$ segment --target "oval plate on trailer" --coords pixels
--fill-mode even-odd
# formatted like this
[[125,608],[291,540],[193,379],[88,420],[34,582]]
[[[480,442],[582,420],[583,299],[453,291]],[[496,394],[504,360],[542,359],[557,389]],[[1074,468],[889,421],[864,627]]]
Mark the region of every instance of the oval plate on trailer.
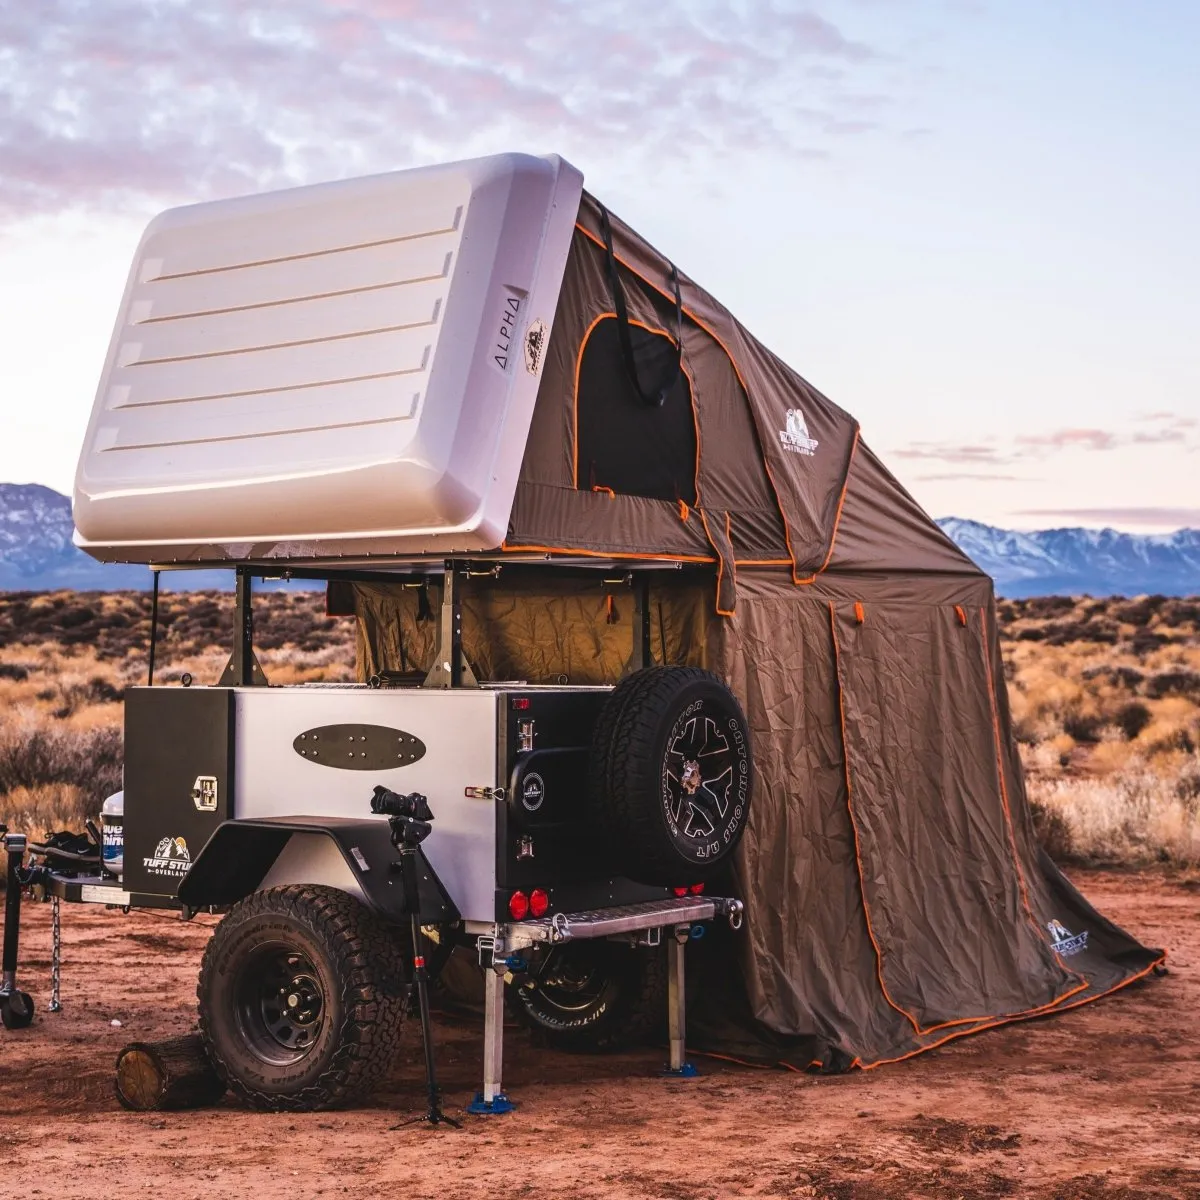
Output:
[[418,737],[399,729],[371,724],[338,724],[307,730],[294,738],[293,747],[298,754],[317,765],[346,769],[381,771],[410,765],[425,756],[426,746]]

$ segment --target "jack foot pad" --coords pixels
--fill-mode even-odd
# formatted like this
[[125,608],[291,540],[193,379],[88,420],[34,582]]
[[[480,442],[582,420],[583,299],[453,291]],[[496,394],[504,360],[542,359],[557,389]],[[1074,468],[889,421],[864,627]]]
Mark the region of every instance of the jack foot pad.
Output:
[[668,1067],[659,1072],[661,1077],[668,1078],[689,1079],[698,1077],[699,1073],[694,1064],[685,1062],[680,1068],[676,1069]]
[[478,1092],[470,1104],[466,1106],[466,1112],[473,1115],[498,1115],[512,1112],[516,1105],[503,1093],[497,1093],[491,1101],[485,1101],[482,1092]]
[[32,998],[26,993],[16,989],[0,996],[0,1021],[6,1029],[15,1030],[28,1027],[34,1019],[34,1004]]

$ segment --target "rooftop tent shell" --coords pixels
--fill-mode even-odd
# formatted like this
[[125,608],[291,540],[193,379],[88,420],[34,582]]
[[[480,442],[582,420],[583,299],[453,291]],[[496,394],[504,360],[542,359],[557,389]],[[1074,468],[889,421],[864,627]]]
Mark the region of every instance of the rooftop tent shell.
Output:
[[[150,227],[131,277],[85,447],[75,498],[82,545],[99,557],[137,561],[326,568],[409,566],[457,555],[501,564],[501,575],[467,582],[463,647],[481,677],[614,683],[629,663],[633,623],[615,565],[650,570],[649,638],[654,661],[707,666],[733,685],[751,723],[759,783],[736,871],[750,935],[737,947],[707,946],[713,969],[694,1023],[709,1047],[754,1059],[833,1068],[886,1062],[1001,1022],[1060,1011],[1140,978],[1160,960],[1090,908],[1036,846],[1008,716],[991,581],[942,534],[861,440],[857,423],[757,342],[724,307],[582,190],[579,174],[560,160],[509,156],[170,212]],[[376,582],[357,585],[360,671],[427,669],[436,649],[421,590]],[[595,578],[560,572],[506,573],[505,562],[604,566]]]

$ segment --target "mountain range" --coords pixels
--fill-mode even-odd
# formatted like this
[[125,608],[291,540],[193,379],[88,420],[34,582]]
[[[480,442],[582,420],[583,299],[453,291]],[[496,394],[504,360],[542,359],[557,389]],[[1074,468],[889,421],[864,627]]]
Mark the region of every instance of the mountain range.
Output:
[[[1153,593],[1179,595],[1200,593],[1200,530],[1182,529],[1170,534],[1138,535],[1107,529],[1062,528],[1031,532],[1006,530],[967,519],[948,517],[937,522],[947,535],[996,581],[998,593],[1014,598],[1052,594],[1131,595]],[[70,500],[45,485],[0,484],[0,590],[47,590],[52,589],[107,590],[150,587],[151,576],[146,567],[98,563],[73,545]],[[173,588],[232,588],[231,571],[196,571],[173,574],[163,581]]]

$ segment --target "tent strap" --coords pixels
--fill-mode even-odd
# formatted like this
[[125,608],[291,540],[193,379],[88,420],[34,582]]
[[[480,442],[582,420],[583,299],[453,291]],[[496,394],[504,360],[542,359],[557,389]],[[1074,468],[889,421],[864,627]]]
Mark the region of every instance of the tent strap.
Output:
[[670,263],[670,279],[673,287],[676,312],[676,334],[674,342],[675,354],[659,382],[649,389],[644,389],[638,375],[629,328],[629,318],[623,286],[620,280],[614,251],[611,224],[607,209],[599,204],[600,222],[606,253],[607,270],[614,307],[618,323],[618,332],[624,365],[635,391],[644,404],[653,407],[662,407],[669,392],[676,382],[682,370],[682,303],[677,268]]

